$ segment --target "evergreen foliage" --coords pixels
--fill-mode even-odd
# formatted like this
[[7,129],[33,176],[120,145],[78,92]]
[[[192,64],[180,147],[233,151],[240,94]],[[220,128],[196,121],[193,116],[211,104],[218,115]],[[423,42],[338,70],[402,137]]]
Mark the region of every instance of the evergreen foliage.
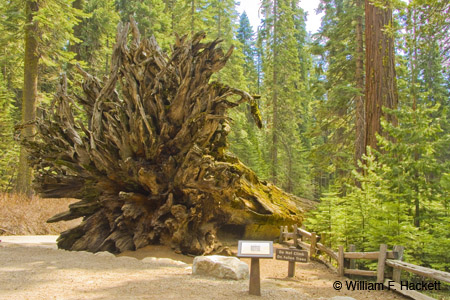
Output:
[[448,48],[448,41],[439,34],[448,28],[448,15],[438,17],[436,11],[445,12],[449,10],[449,5],[442,2],[428,1],[411,1],[408,5],[400,3],[395,15],[396,19],[393,27],[385,29],[394,31],[400,28],[407,28],[396,34],[398,87],[399,99],[399,109],[384,111],[397,119],[398,124],[382,121],[384,134],[378,137],[379,151],[370,150],[356,168],[352,162],[354,139],[354,99],[357,94],[355,72],[356,45],[354,20],[363,13],[353,1],[340,0],[332,1],[324,0],[320,6],[325,13],[320,31],[315,37],[312,47],[313,53],[318,56],[316,69],[320,75],[313,83],[319,99],[318,120],[311,135],[317,138],[311,153],[317,174],[325,177],[319,206],[307,221],[309,228],[322,234],[325,243],[335,248],[339,245],[355,244],[359,251],[376,251],[381,243],[406,246],[407,260],[419,264],[445,270],[450,268],[450,258],[442,249],[448,246],[449,237],[448,179],[449,161],[448,99],[450,90],[444,79],[447,75],[445,65],[446,55],[441,51]]
[[405,246],[410,259],[416,263],[441,269],[450,270],[450,256],[439,249],[442,243],[448,245],[450,234],[447,229],[449,224],[448,186],[446,186],[447,174],[443,171],[449,169],[449,162],[439,161],[439,151],[444,143],[448,143],[448,134],[442,137],[442,118],[435,118],[431,116],[439,111],[439,105],[428,107],[420,105],[415,111],[408,107],[395,111],[389,111],[398,117],[399,127],[384,121],[383,126],[391,138],[379,136],[380,152],[370,152],[364,157],[364,164],[360,164],[362,172],[352,171],[352,177],[361,185],[335,185],[331,192],[323,197],[317,211],[313,212],[308,222],[310,228],[325,233],[327,243],[332,246],[354,244],[362,251],[376,251],[381,243]]
[[[32,16],[37,26],[32,35],[37,40],[38,70],[38,114],[49,108],[61,73],[68,72],[69,82],[79,76],[74,67],[77,62],[90,73],[101,79],[107,74],[118,22],[135,18],[143,37],[154,36],[166,52],[177,34],[181,36],[202,30],[206,32],[208,41],[223,39],[222,48],[226,51],[233,45],[234,51],[226,67],[212,78],[261,97],[256,100],[263,116],[263,130],[258,130],[252,121],[249,107],[242,105],[231,112],[230,150],[262,178],[274,182],[288,192],[319,201],[318,208],[307,221],[309,227],[323,236],[324,243],[334,248],[342,244],[355,244],[358,250],[377,250],[380,242],[406,246],[408,261],[445,270],[450,268],[449,248],[450,204],[450,108],[450,42],[448,35],[450,28],[450,2],[436,0],[374,1],[394,8],[394,22],[384,30],[395,39],[396,66],[399,101],[398,108],[384,111],[397,119],[397,124],[383,123],[383,135],[378,137],[378,151],[370,150],[357,165],[357,105],[364,89],[358,81],[358,58],[361,54],[358,39],[358,22],[364,23],[364,0],[322,0],[318,8],[324,15],[319,32],[312,35],[306,32],[305,24],[307,17],[298,0],[262,0],[260,10],[261,24],[253,29],[245,12],[238,16],[237,2],[232,0],[63,0],[29,1],[9,0],[0,2],[0,189],[10,191],[17,181],[19,147],[14,138],[14,127],[22,122],[24,86],[25,32],[31,23],[26,19],[25,3],[39,3],[39,8]],[[78,111],[76,118],[83,120],[87,118],[84,112]]]
[[80,36],[76,37],[80,40],[78,44],[79,50],[79,55],[78,59],[83,68],[100,78],[109,73],[109,67],[108,65],[112,50],[112,46],[115,42],[116,29],[119,21],[119,14],[115,9],[115,3],[111,0],[92,0],[85,3],[83,11],[86,15],[79,24],[80,28]]
[[14,95],[8,89],[2,73],[0,73],[0,184],[1,192],[11,191],[13,187],[12,183],[16,175],[16,168],[18,161],[18,154],[19,152],[18,145],[14,142],[13,131],[14,118],[16,118],[16,110],[13,104]]
[[117,0],[116,3],[119,14],[122,22],[128,22],[132,16],[138,24],[139,30],[144,37],[151,37],[153,34],[163,48],[167,48],[172,40],[171,23],[170,15],[169,15],[164,2],[160,0],[143,0],[145,1],[137,0]]
[[245,62],[244,69],[244,75],[248,82],[248,86],[247,87],[250,92],[257,93],[257,83],[258,81],[257,76],[257,72],[255,60],[256,56],[255,41],[255,35],[251,26],[246,12],[243,12],[240,17],[239,22],[239,27],[237,31],[237,38],[241,44],[242,50],[244,57]]
[[309,100],[306,81],[302,81],[302,75],[308,72],[307,65],[301,63],[300,56],[305,45],[299,44],[302,40],[298,38],[305,34],[305,24],[302,18],[304,14],[298,6],[298,1],[262,1],[262,7],[264,16],[262,29],[259,37],[263,46],[262,63],[264,77],[262,88],[263,93],[262,102],[262,108],[263,118],[267,121],[264,155],[270,163],[271,175],[271,180],[282,185],[285,190],[296,193],[303,196],[310,197],[313,191],[308,174],[309,165],[302,153],[308,150],[302,140],[302,136],[308,126]]
[[313,51],[320,59],[317,66],[325,75],[314,83],[314,89],[324,90],[324,94],[317,109],[317,120],[312,131],[316,135],[321,133],[324,137],[320,143],[316,143],[312,152],[313,156],[313,161],[317,166],[319,172],[325,174],[325,178],[332,178],[343,182],[347,181],[353,167],[353,159],[355,136],[355,121],[356,97],[359,93],[355,76],[356,62],[356,27],[355,23],[358,16],[363,16],[365,11],[357,8],[354,0],[327,0],[321,2],[321,9],[325,13],[320,31],[313,37]]

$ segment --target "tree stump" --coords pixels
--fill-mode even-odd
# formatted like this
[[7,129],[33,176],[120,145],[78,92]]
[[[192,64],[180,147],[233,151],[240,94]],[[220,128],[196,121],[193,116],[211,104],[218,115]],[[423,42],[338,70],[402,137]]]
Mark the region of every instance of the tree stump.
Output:
[[81,200],[69,206],[69,211],[54,216],[47,222],[55,222],[83,217],[81,225],[60,234],[57,242],[59,248],[73,250],[122,252],[158,243],[168,245],[180,252],[198,255],[222,250],[217,234],[221,228],[232,225],[246,226],[252,224],[284,224],[301,223],[304,210],[312,206],[310,202],[286,193],[269,183],[259,181],[256,175],[235,157],[226,152],[230,121],[226,114],[227,110],[248,101],[256,124],[261,127],[261,118],[255,101],[248,93],[210,80],[211,76],[222,68],[232,53],[232,47],[226,54],[217,46],[221,40],[202,43],[205,33],[198,33],[191,38],[177,37],[170,56],[161,50],[154,37],[142,40],[133,19],[130,24],[120,25],[112,57],[111,70],[108,78],[101,80],[78,68],[84,77],[81,95],[69,95],[64,77],[50,109],[37,122],[38,135],[35,141],[24,141],[31,153],[30,157],[35,170],[35,190],[44,197],[73,197]]

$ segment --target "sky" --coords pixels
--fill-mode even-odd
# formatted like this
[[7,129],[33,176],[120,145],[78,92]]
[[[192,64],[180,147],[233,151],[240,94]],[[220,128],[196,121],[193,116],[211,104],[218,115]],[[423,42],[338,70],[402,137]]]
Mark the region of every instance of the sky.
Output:
[[[312,33],[316,33],[320,27],[321,19],[323,13],[319,15],[316,14],[315,10],[318,6],[321,0],[304,0],[300,2],[300,6],[306,11],[308,15],[306,25],[306,30]],[[255,33],[260,23],[259,10],[261,4],[261,0],[241,0],[240,4],[237,8],[238,12],[241,13],[244,11],[246,12],[249,18],[249,19]]]

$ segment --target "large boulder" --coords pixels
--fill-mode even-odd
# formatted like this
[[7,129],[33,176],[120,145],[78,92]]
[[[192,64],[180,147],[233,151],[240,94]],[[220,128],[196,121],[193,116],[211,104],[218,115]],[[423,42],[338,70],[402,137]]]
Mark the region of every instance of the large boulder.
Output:
[[231,257],[215,255],[209,256],[196,256],[193,263],[192,272],[195,275],[202,275],[211,276],[219,278],[228,279],[239,280],[248,278],[249,274],[249,268],[247,264],[241,261],[235,257]]

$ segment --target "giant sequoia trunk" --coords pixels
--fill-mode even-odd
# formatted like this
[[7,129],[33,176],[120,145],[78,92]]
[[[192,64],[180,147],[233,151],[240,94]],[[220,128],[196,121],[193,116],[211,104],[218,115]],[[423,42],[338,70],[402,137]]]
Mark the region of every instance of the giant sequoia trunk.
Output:
[[[70,210],[52,217],[49,223],[83,217],[82,223],[77,227],[62,233],[58,240],[58,246],[62,249],[119,252],[136,249],[154,243],[166,244],[185,253],[202,254],[220,250],[217,232],[223,228],[231,229],[254,224],[272,224],[301,222],[303,209],[308,207],[310,203],[285,193],[269,183],[260,182],[252,171],[226,152],[227,143],[226,138],[230,128],[226,110],[249,100],[257,125],[262,126],[256,103],[248,93],[209,80],[213,74],[222,68],[231,54],[231,48],[226,54],[216,45],[220,42],[201,43],[204,33],[197,34],[190,40],[185,37],[177,38],[170,57],[161,51],[154,38],[141,40],[136,25],[132,24],[120,27],[112,58],[111,72],[108,78],[102,81],[80,70],[84,76],[83,95],[68,96],[65,79],[61,85],[51,109],[44,120],[38,120],[39,139],[29,144],[36,173],[35,185],[38,192],[45,197],[74,197],[82,200],[70,206]],[[78,121],[74,114],[74,110],[80,110],[75,101],[82,105],[88,121]],[[129,30],[133,36],[128,43]]]
[[375,5],[372,0],[365,0],[365,13],[366,67],[365,110],[365,139],[364,152],[368,147],[377,148],[377,143],[376,134],[382,134],[381,117],[384,116],[387,121],[395,125],[396,121],[394,114],[384,113],[382,109],[384,107],[391,109],[396,109],[398,102],[398,97],[395,66],[394,35],[389,29],[392,24],[392,5],[390,1],[384,0],[379,4]]

